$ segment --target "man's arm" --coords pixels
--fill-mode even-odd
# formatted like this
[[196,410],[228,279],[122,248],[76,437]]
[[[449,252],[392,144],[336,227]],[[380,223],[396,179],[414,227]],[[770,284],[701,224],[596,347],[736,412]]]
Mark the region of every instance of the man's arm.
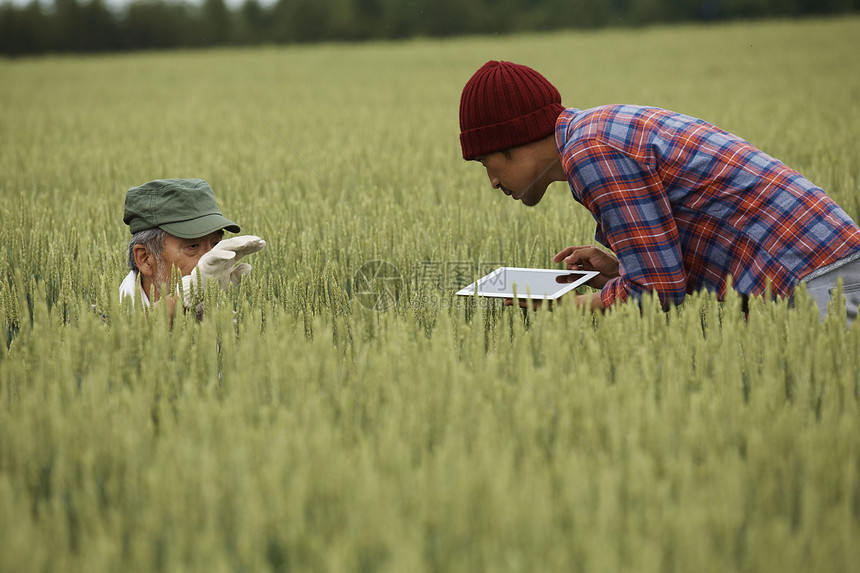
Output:
[[602,310],[606,308],[605,306],[600,292],[595,292],[589,294],[579,295],[575,295],[575,304],[578,306],[583,306],[592,311]]
[[653,166],[597,140],[574,141],[564,152],[564,162],[572,183],[580,194],[583,204],[593,213],[604,236],[620,263],[619,276],[610,279],[602,286],[601,297],[604,306],[655,290],[664,306],[682,302],[686,294],[686,276],[678,233],[669,201],[660,179]]
[[608,281],[619,276],[619,262],[616,257],[596,247],[590,246],[574,246],[568,247],[556,254],[553,259],[554,264],[564,262],[566,270],[598,271],[600,274],[585,284],[594,288],[602,289]]
[[[584,306],[591,311],[602,310],[606,308],[603,303],[600,292],[582,295],[573,293],[573,298],[575,306]],[[536,311],[542,307],[543,300],[539,299],[520,299],[518,302],[520,308],[531,308]],[[504,306],[513,306],[514,300],[512,299],[505,299]],[[566,297],[560,297],[554,302],[560,306]],[[552,311],[553,307],[553,300],[547,301],[549,310]]]

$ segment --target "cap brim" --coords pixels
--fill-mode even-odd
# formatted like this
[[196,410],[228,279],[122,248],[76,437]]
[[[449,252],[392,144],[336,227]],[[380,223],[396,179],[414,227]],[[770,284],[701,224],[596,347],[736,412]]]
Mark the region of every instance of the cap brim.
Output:
[[219,214],[211,214],[189,220],[158,225],[164,231],[174,236],[185,239],[190,239],[202,237],[223,229],[235,233],[240,233],[240,228],[238,225]]

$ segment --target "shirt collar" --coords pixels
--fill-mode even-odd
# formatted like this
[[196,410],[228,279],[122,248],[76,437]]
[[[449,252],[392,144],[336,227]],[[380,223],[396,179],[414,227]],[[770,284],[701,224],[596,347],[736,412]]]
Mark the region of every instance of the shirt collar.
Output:
[[128,275],[123,280],[119,288],[120,299],[121,303],[125,297],[130,297],[133,305],[136,298],[139,297],[144,307],[149,307],[149,300],[139,280],[139,273],[131,270]]
[[559,153],[563,169],[568,180],[568,184],[575,199],[581,203],[581,197],[573,185],[572,180],[565,157],[565,150],[569,141],[569,136],[572,126],[576,121],[577,116],[582,112],[577,108],[567,108],[561,112],[556,121],[555,131],[556,143]]

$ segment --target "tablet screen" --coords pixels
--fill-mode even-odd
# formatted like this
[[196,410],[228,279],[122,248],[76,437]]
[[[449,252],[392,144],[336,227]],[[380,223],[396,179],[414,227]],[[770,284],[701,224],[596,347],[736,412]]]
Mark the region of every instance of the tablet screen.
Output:
[[501,267],[460,290],[455,294],[463,296],[471,296],[475,294],[476,283],[478,296],[505,298],[514,298],[514,292],[519,299],[556,299],[573,289],[587,282],[599,274],[595,271],[572,271],[556,269],[542,269],[507,267]]

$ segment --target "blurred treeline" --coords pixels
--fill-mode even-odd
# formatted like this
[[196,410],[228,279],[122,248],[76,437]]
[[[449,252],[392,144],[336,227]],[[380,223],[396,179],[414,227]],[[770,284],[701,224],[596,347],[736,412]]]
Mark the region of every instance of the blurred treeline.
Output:
[[102,0],[56,0],[47,4],[34,0],[26,5],[3,4],[0,8],[0,54],[17,55],[57,52],[94,52],[206,46],[305,43],[323,41],[354,41],[374,39],[395,39],[422,36],[437,37],[470,34],[491,34],[558,29],[574,29],[768,17],[791,17],[845,13],[860,10],[860,0],[280,0],[272,4],[249,0],[233,10],[222,0],[205,0],[196,4],[159,0],[135,0],[121,8],[110,7]]

